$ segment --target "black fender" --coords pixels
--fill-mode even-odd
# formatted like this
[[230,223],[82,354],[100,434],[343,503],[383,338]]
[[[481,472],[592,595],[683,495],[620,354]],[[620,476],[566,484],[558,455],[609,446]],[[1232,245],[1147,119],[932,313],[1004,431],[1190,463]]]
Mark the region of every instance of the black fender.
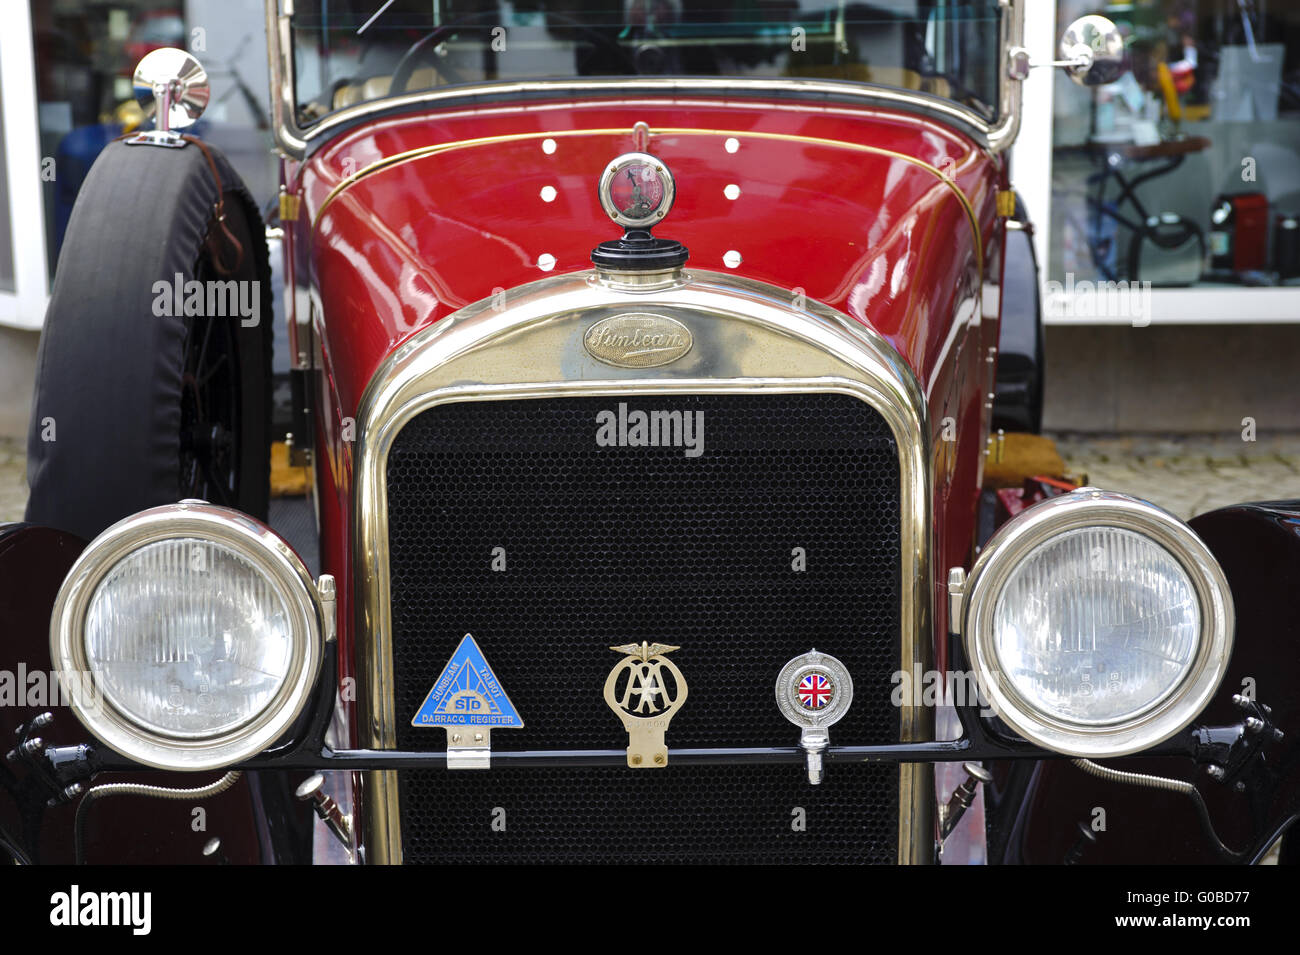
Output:
[[[1199,516],[1189,523],[1218,559],[1232,592],[1236,620],[1234,644],[1227,672],[1210,705],[1194,720],[1192,726],[1229,726],[1241,723],[1245,714],[1233,701],[1234,694],[1253,693],[1255,700],[1270,707],[1273,724],[1285,734],[1281,741],[1265,743],[1249,772],[1220,784],[1207,774],[1208,765],[1185,757],[1142,758],[1102,761],[1103,765],[1194,782],[1202,794],[1214,832],[1209,834],[1187,796],[1103,781],[1076,768],[1068,760],[1001,762],[993,764],[994,782],[986,787],[988,850],[991,863],[1059,864],[1076,849],[1079,863],[1250,863],[1258,861],[1284,832],[1283,861],[1295,861],[1297,829],[1290,829],[1300,817],[1300,651],[1300,500],[1236,505]],[[1092,829],[1099,809],[1103,811],[1104,831]],[[1081,822],[1092,832],[1095,842],[1080,833]],[[1215,841],[1221,841],[1232,854],[1224,855]]]
[[[47,701],[52,667],[49,646],[49,631],[52,608],[66,574],[87,543],[74,534],[31,523],[0,524],[0,752],[7,753],[16,741],[16,730],[46,709],[25,703]],[[30,773],[8,758],[0,762],[0,862],[11,856],[25,862],[37,862],[44,858],[71,858],[72,810],[66,807],[47,811],[43,803],[48,797]],[[80,735],[80,725],[65,706],[57,715],[50,731]],[[47,740],[51,734],[42,728],[41,737]]]
[[[293,798],[293,788],[307,773],[263,772],[244,774],[230,790],[200,803],[128,796],[99,800],[86,815],[86,860],[92,863],[203,863],[202,847],[213,835],[221,838],[221,858],[232,863],[311,862],[311,810]],[[17,730],[45,711],[54,719],[34,733],[50,746],[65,747],[94,742],[61,696],[53,696],[49,630],[53,606],[68,571],[87,545],[74,534],[35,523],[0,524],[0,757],[15,745]],[[50,790],[29,762],[0,758],[0,863],[13,859],[25,863],[71,863],[74,859],[73,827],[78,798],[49,807]],[[182,788],[205,785],[220,775],[150,772],[102,773],[91,782],[135,782]],[[195,806],[204,808],[204,828],[196,828]]]
[[1033,243],[1033,232],[1022,204],[1017,196],[1016,215],[1005,223],[1006,230],[1001,293],[1001,312],[992,427],[1009,431],[1040,433],[1042,421],[1044,374],[1044,339],[1038,265]]

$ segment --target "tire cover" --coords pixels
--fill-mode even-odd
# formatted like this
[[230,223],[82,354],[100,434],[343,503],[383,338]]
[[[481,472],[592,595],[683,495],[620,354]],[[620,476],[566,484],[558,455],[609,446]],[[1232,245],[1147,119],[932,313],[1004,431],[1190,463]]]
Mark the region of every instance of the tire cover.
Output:
[[[107,146],[93,165],[74,206],[60,257],[38,352],[35,393],[28,441],[29,521],[59,528],[89,539],[119,519],[144,508],[172,502],[179,498],[179,442],[185,318],[154,315],[155,282],[194,279],[218,190],[202,150],[192,143],[180,149],[113,142]],[[272,309],[267,251],[260,216],[249,192],[221,153],[209,146],[226,194],[227,215],[237,205],[246,218],[252,241],[242,260],[252,255],[261,289],[260,333],[269,356]],[[260,493],[260,506],[265,517],[265,492]]]

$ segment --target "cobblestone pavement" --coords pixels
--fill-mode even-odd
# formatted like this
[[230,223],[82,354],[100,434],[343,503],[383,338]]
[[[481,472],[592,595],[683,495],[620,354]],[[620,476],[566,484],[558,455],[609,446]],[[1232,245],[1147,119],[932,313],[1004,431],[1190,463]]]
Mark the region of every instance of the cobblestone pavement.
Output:
[[1243,441],[1238,433],[1226,435],[1132,436],[1077,434],[1052,435],[1072,477],[1105,489],[1129,493],[1159,505],[1183,519],[1230,504],[1252,501],[1300,498],[1300,433],[1260,434],[1254,442]]
[[0,523],[22,520],[28,493],[26,478],[25,442],[13,439],[0,438]]

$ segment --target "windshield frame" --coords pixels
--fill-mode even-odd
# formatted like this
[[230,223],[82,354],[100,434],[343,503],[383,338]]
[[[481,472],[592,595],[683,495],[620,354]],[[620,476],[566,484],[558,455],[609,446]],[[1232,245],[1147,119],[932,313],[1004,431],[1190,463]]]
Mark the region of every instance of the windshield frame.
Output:
[[636,93],[663,94],[812,98],[891,108],[924,116],[957,128],[996,154],[1013,144],[1020,127],[1022,81],[1012,76],[1010,52],[1023,46],[1024,0],[1000,0],[1003,16],[999,56],[999,99],[997,120],[991,123],[975,110],[953,100],[923,92],[854,81],[789,77],[663,77],[563,78],[489,82],[418,91],[361,102],[331,113],[304,129],[297,126],[292,27],[294,0],[266,0],[266,21],[274,135],[277,148],[286,158],[301,160],[334,135],[367,118],[419,108],[482,101],[506,101],[576,93],[594,97]]

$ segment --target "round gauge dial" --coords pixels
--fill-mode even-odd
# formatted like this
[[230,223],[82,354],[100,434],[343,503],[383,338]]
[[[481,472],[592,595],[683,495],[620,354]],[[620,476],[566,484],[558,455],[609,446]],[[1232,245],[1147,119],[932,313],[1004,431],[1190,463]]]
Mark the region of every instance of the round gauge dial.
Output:
[[619,157],[607,166],[600,180],[599,192],[603,209],[618,223],[631,228],[646,228],[662,220],[671,208],[674,196],[673,179],[666,166],[654,156],[642,153],[630,153]]

